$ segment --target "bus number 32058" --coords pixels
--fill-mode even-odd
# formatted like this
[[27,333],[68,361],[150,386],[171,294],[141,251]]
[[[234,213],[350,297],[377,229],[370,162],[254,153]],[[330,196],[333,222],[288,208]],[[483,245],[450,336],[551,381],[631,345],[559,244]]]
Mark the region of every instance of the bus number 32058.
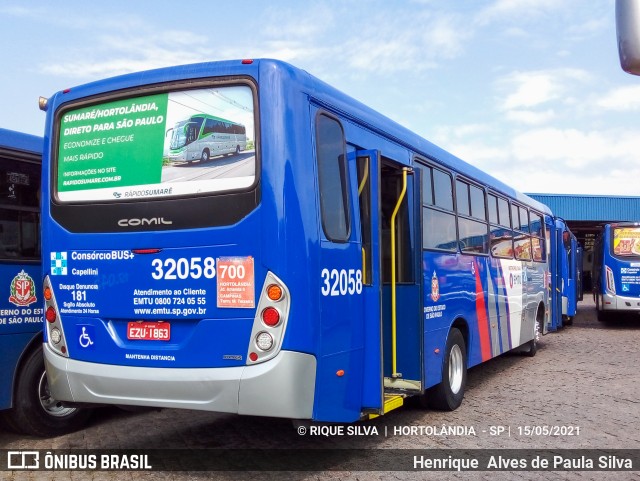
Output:
[[322,285],[321,292],[323,296],[338,296],[362,294],[362,273],[360,269],[339,269],[334,269],[330,270],[326,268],[321,271]]
[[216,274],[215,263],[215,259],[211,257],[207,257],[203,259],[199,257],[193,257],[191,258],[181,258],[177,259],[169,258],[163,260],[159,259],[154,259],[151,264],[155,269],[151,275],[153,279],[157,280],[166,279],[164,280],[186,279],[190,278],[197,279],[204,277],[208,279],[214,278]]

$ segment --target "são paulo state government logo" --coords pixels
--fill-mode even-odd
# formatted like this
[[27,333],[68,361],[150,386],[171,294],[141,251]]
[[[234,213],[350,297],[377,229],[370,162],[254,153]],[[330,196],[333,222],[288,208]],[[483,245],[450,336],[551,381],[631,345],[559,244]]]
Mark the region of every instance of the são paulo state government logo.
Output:
[[438,301],[440,297],[439,282],[435,272],[434,270],[433,275],[431,281],[431,298],[433,302],[437,302]]
[[15,276],[11,283],[10,290],[11,293],[9,301],[17,306],[27,306],[37,301],[35,294],[35,284],[32,278],[23,270]]

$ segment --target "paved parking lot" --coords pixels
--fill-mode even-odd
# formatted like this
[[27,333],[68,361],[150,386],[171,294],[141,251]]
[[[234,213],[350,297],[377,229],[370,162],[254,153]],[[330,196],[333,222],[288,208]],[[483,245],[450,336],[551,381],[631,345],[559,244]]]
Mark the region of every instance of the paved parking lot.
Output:
[[[364,449],[377,454],[386,449],[640,449],[640,354],[640,317],[604,325],[597,322],[591,297],[587,295],[572,326],[543,337],[540,349],[534,358],[512,355],[500,357],[470,371],[466,397],[461,407],[453,413],[428,411],[408,405],[376,420],[359,424],[360,433],[350,434],[325,431],[328,435],[301,434],[286,420],[165,409],[132,413],[113,408],[99,408],[88,428],[80,432],[45,440],[0,432],[0,447],[7,449],[184,449],[288,449],[293,448]],[[379,479],[640,479],[640,472],[523,472],[441,473],[337,471],[267,473],[217,472],[67,472],[3,472],[0,476],[12,480],[83,480],[292,479],[300,480]],[[545,426],[558,428],[558,432],[548,435],[543,432]]]

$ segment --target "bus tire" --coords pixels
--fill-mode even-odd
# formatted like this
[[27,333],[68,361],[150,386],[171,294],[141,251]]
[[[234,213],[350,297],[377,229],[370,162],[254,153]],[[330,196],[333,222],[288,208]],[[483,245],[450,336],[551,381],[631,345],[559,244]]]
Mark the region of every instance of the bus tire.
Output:
[[210,153],[208,149],[204,149],[202,152],[200,160],[202,162],[207,162],[210,158]]
[[446,342],[445,353],[442,370],[442,382],[430,389],[427,394],[427,399],[430,407],[439,410],[448,411],[452,411],[458,408],[462,402],[466,385],[467,373],[467,357],[466,344],[463,335],[457,328],[453,328],[450,332]]
[[544,315],[542,310],[539,308],[537,313],[536,318],[535,330],[533,339],[528,342],[526,351],[523,352],[530,357],[534,357],[538,350],[539,344],[539,339],[543,332],[543,319]]
[[597,320],[600,322],[605,323],[609,321],[610,319],[610,314],[600,309],[600,296],[596,294],[595,298],[596,300],[596,312]]
[[597,313],[597,320],[602,323],[606,323],[610,321],[611,319],[611,314],[602,310],[598,310]]
[[43,437],[47,437],[60,435],[77,430],[83,426],[91,415],[91,410],[66,407],[52,397],[49,392],[44,363],[42,347],[39,347],[28,354],[16,376],[16,384],[13,408],[0,413],[6,426],[14,432]]

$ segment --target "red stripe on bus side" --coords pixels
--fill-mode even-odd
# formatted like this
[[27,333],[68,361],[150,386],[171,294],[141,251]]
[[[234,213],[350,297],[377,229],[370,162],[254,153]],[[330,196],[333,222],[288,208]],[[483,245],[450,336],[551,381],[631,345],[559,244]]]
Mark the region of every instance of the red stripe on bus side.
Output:
[[476,294],[476,310],[478,321],[478,328],[482,361],[485,361],[491,358],[491,348],[489,334],[489,328],[486,305],[484,296],[484,292],[480,278],[478,266],[475,266]]

